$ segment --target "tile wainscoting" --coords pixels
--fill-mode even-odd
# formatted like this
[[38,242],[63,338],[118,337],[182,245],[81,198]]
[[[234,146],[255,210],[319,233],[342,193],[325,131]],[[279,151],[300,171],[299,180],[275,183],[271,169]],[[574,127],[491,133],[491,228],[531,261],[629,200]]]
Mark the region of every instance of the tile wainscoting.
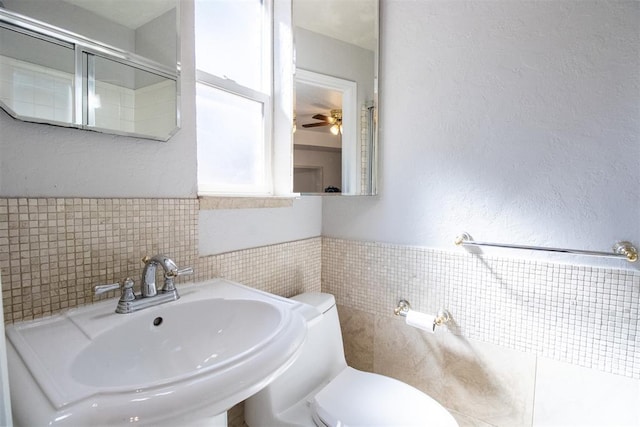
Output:
[[[289,296],[304,291],[320,291],[321,237],[204,257],[198,257],[198,199],[109,199],[65,198],[0,198],[0,263],[5,321],[9,323],[46,316],[68,308],[97,301],[91,290],[96,284],[109,283],[131,276],[138,284],[142,269],[141,257],[162,252],[174,259],[179,267],[193,266],[196,274],[179,278],[178,285],[218,277],[223,277],[283,296]],[[117,293],[113,292],[102,298],[114,297]]]
[[[638,313],[640,302],[640,272],[597,268],[446,252],[406,246],[345,240],[325,237],[323,241],[322,289],[335,295],[338,303],[347,359],[351,366],[397,378],[426,392],[448,408],[463,426],[591,425],[588,420],[609,419],[609,425],[638,425],[640,421],[640,344]],[[402,319],[392,314],[400,298],[408,299],[414,310],[433,313],[444,307],[452,313],[453,321],[432,334],[406,325]],[[572,412],[571,402],[590,398],[583,393],[585,388],[597,389],[606,385],[608,390],[615,390],[607,400],[615,403],[585,406]],[[563,364],[582,373],[563,380],[557,371],[545,367]],[[568,388],[559,394],[556,382],[560,382]],[[573,381],[580,376],[583,382]]]

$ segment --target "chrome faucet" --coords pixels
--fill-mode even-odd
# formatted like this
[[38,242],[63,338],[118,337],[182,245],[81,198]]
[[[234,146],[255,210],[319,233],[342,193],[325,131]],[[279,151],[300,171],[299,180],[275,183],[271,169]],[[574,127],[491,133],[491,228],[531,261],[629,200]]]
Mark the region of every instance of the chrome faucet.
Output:
[[174,283],[174,278],[178,276],[193,273],[193,268],[178,269],[174,261],[164,255],[156,255],[151,258],[147,256],[142,259],[145,264],[142,275],[141,293],[142,297],[152,297],[158,294],[155,278],[157,266],[160,265],[164,270],[164,284],[161,293],[177,292]]
[[[179,299],[179,295],[174,282],[175,277],[193,273],[193,268],[178,269],[174,261],[163,255],[156,255],[152,257],[145,256],[142,260],[145,264],[142,274],[141,290],[140,294],[135,294],[133,290],[134,282],[130,277],[125,279],[122,286],[122,293],[115,312],[124,314],[130,313],[167,302]],[[99,285],[94,288],[96,295],[120,288],[120,283],[106,285]],[[158,264],[164,269],[164,284],[161,290],[158,291],[156,283],[156,273]]]

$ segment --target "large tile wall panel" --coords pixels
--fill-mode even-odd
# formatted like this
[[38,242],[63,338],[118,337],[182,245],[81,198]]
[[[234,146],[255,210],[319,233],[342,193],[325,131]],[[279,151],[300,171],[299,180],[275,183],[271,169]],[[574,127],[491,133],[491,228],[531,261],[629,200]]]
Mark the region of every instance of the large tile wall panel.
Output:
[[561,426],[566,427],[607,426],[640,426],[640,381],[616,375],[612,375],[566,363],[539,357],[537,365],[534,426]]

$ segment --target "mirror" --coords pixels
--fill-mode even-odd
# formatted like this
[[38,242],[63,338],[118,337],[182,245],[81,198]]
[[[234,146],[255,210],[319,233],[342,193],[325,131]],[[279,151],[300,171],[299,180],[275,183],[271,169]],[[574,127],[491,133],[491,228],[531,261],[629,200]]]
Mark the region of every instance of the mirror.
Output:
[[15,118],[27,121],[74,127],[102,132],[167,141],[179,128],[178,97],[178,0],[117,0],[109,1],[81,0],[1,0],[0,11],[0,106]]
[[293,21],[296,64],[294,114],[294,192],[333,195],[376,195],[377,153],[377,121],[378,33],[378,0],[345,1],[341,0],[293,0]]

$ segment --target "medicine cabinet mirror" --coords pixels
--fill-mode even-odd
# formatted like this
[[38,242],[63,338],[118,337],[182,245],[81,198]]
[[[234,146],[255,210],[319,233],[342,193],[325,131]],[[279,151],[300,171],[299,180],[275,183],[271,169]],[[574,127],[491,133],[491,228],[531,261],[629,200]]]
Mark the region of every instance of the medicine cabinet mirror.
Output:
[[178,4],[177,0],[137,0],[115,1],[85,0],[2,0],[0,11],[0,107],[16,119],[123,135],[166,141],[179,129]]
[[293,31],[296,61],[294,113],[294,192],[329,195],[374,195],[377,191],[377,119],[378,37],[379,31],[378,0],[345,1],[341,0],[293,0]]

